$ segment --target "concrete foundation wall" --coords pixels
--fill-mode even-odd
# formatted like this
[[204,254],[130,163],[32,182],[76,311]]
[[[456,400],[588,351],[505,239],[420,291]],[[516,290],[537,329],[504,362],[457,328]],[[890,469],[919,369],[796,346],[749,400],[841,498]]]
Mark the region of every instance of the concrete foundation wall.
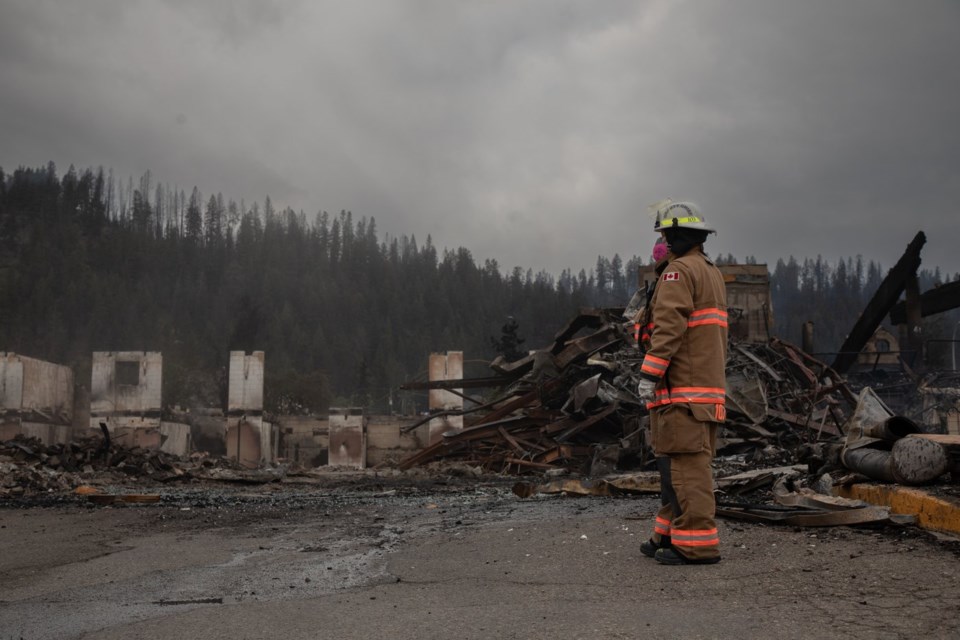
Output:
[[426,425],[409,433],[402,432],[405,427],[415,422],[415,418],[400,418],[392,416],[372,416],[368,418],[367,431],[367,466],[372,467],[383,466],[388,467],[396,465],[399,461],[424,448],[427,444],[427,434]]
[[366,420],[361,408],[331,408],[329,419],[329,436],[328,465],[333,466],[342,466],[362,469],[366,467],[367,457]]
[[125,421],[121,424],[115,423],[110,429],[112,442],[126,448],[137,448],[154,449],[179,456],[187,456],[191,450],[191,436],[190,425],[184,424],[163,422],[155,423],[152,421],[144,422]]
[[251,468],[270,463],[274,461],[274,428],[272,423],[265,422],[261,416],[228,417],[225,422],[225,444],[227,457],[236,459],[243,465]]
[[[384,415],[366,416],[366,466],[371,467],[384,466],[389,467],[426,446],[427,431],[425,424],[411,433],[402,433],[402,429],[418,420],[417,416],[403,417]],[[319,467],[329,464],[329,419],[312,416],[281,416],[276,420],[280,433],[280,458],[307,467]]]
[[46,445],[69,442],[74,413],[74,388],[73,373],[68,367],[11,353],[0,353],[0,432],[6,440],[19,434],[40,439]]
[[72,430],[70,426],[64,425],[53,425],[49,424],[24,422],[19,425],[20,433],[26,437],[31,438],[37,438],[45,445],[49,446],[55,444],[65,444],[69,442],[71,438]]
[[189,428],[186,429],[186,445],[180,427],[164,430],[161,420],[162,356],[159,352],[124,351],[120,352],[93,352],[90,397],[90,431],[99,431],[101,422],[106,425],[113,441],[120,446],[158,449],[181,455],[189,454]]
[[[99,417],[117,413],[138,414],[147,414],[154,413],[158,416],[161,409],[162,369],[162,355],[158,352],[94,352],[93,357],[91,381],[91,423]],[[125,363],[135,363],[137,368],[137,380],[135,384],[125,384],[123,380],[118,380],[118,366],[129,366]]]
[[16,354],[1,353],[0,358],[0,407],[7,409],[14,409],[19,410],[23,404],[23,363]]
[[11,353],[0,353],[0,410],[34,411],[44,414],[53,422],[70,425],[73,415],[74,387],[73,373],[68,367]]
[[[219,415],[189,415],[185,421],[190,425],[191,433],[191,445],[194,451],[203,451],[216,456],[226,456],[226,418],[221,414]],[[178,420],[184,420],[182,413]]]
[[279,457],[307,468],[325,466],[328,462],[329,432],[329,421],[325,418],[320,418],[312,416],[281,416],[276,420],[280,433],[280,440]]

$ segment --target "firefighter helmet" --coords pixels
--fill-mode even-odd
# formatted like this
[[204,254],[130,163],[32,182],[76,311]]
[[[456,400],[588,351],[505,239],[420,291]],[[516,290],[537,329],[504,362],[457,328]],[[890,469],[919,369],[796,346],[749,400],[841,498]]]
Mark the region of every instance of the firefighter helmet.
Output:
[[655,219],[654,231],[663,231],[669,228],[683,228],[703,231],[709,233],[716,233],[716,229],[707,224],[698,206],[690,202],[676,202],[668,199],[651,206],[651,210]]

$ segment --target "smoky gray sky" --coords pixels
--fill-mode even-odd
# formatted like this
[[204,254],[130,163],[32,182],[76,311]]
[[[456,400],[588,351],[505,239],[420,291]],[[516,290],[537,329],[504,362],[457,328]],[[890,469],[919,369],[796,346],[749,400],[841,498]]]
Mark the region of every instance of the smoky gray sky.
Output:
[[270,196],[275,205],[308,212],[351,210],[355,217],[375,217],[380,234],[431,236],[439,247],[468,247],[478,261],[494,257],[506,270],[515,265],[552,272],[592,267],[598,255],[648,256],[654,239],[646,205],[664,197],[695,200],[720,233],[708,242],[708,251],[755,256],[772,264],[781,256],[863,256],[891,267],[918,229],[928,233],[923,266],[960,272],[960,1],[940,0],[507,1],[403,0],[327,1],[0,0],[0,164],[6,171],[55,161],[60,169],[105,166],[123,178],[151,171],[155,180],[249,202]]

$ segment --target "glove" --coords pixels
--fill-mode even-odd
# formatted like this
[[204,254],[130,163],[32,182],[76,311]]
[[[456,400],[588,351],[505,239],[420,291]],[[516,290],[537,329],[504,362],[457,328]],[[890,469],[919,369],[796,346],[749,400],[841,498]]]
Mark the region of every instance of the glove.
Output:
[[655,397],[655,389],[656,383],[645,378],[641,378],[637,390],[638,397],[644,405],[653,402]]

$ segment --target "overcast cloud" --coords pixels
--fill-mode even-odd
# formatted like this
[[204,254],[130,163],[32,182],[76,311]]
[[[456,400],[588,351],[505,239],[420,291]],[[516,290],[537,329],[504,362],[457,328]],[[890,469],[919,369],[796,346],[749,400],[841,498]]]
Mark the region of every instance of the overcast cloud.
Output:
[[104,166],[125,177],[151,171],[156,180],[248,202],[270,196],[276,206],[376,218],[381,234],[431,236],[439,247],[467,246],[477,258],[553,272],[592,267],[598,255],[648,255],[654,238],[645,205],[667,196],[694,199],[720,231],[707,250],[761,258],[864,255],[891,267],[918,229],[927,232],[924,266],[960,272],[960,70],[960,3],[953,1],[852,0],[596,1],[527,0],[458,2],[452,0],[278,1],[0,0],[0,165],[8,172],[21,165]]

